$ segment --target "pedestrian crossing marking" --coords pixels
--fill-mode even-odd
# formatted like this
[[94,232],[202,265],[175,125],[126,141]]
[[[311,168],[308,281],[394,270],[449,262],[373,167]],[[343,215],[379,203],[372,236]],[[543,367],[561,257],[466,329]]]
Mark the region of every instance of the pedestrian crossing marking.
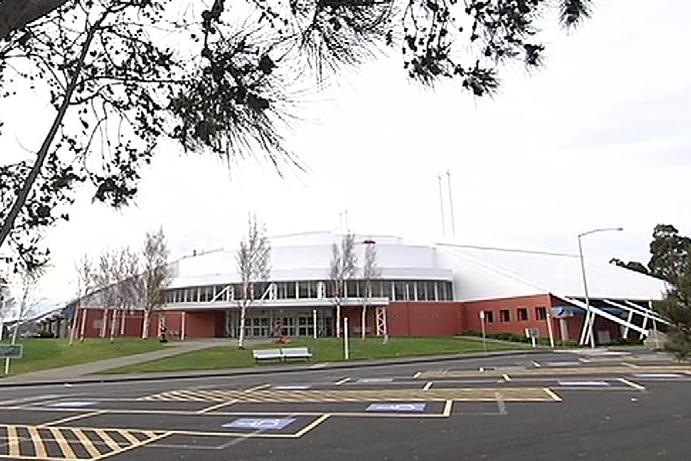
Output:
[[0,425],[0,459],[57,461],[72,460],[92,461],[104,459],[132,449],[137,448],[167,436],[168,432],[139,430],[83,428],[75,427],[46,427],[30,425]]
[[223,390],[171,391],[150,395],[140,398],[140,400],[151,401],[205,401],[219,402],[234,401],[238,403],[345,403],[414,401],[419,402],[442,401],[494,401],[498,392],[505,401],[551,401],[555,400],[542,388],[521,387],[523,388],[447,388],[411,389],[361,390],[302,390],[286,391],[262,390],[250,392],[241,390]]

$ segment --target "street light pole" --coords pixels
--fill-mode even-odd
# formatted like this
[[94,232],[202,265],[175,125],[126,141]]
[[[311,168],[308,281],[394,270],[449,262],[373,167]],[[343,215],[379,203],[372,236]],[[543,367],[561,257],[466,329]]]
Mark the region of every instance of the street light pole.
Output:
[[578,240],[579,256],[582,276],[582,280],[584,292],[584,296],[586,305],[586,316],[583,327],[585,338],[582,334],[581,344],[589,340],[591,349],[595,347],[593,328],[594,324],[594,315],[591,311],[590,300],[588,290],[586,273],[582,245],[582,238],[586,236],[594,233],[610,231],[622,231],[623,227],[619,227],[615,228],[600,228],[591,230],[578,235]]

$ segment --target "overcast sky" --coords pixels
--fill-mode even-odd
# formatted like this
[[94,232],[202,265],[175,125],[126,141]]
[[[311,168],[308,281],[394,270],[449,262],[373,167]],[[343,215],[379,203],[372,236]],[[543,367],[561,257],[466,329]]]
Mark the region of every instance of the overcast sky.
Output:
[[[195,155],[183,156],[174,144],[165,145],[143,177],[137,206],[120,212],[82,200],[72,211],[72,219],[49,232],[54,266],[43,282],[44,296],[57,300],[73,294],[74,262],[85,252],[95,256],[102,248],[126,245],[141,246],[145,231],[163,224],[174,256],[221,247],[233,248],[246,227],[247,211],[256,212],[273,234],[338,228],[340,213],[347,208],[350,227],[361,232],[401,234],[431,239],[442,238],[437,174],[450,171],[458,243],[577,252],[577,234],[593,228],[623,226],[624,232],[590,235],[584,243],[587,257],[608,260],[612,257],[647,260],[651,232],[656,223],[670,223],[691,234],[691,216],[688,204],[691,193],[691,69],[686,58],[691,37],[691,3],[683,0],[597,0],[593,18],[574,33],[550,32],[546,68],[529,76],[522,69],[506,72],[501,90],[494,99],[472,99],[456,85],[441,86],[435,91],[423,90],[406,81],[398,55],[378,60],[339,80],[340,85],[315,98],[300,115],[306,119],[287,134],[289,144],[309,170],[281,179],[264,166],[249,162],[238,165],[230,175],[220,161]],[[31,144],[31,133],[16,136],[17,143]]]

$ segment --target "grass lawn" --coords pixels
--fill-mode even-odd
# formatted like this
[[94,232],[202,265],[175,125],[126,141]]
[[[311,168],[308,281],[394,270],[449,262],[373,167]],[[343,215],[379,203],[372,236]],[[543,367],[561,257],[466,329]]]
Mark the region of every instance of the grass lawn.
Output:
[[[156,340],[144,340],[136,338],[119,338],[112,343],[107,339],[86,339],[82,342],[76,341],[70,347],[68,339],[60,339],[43,338],[39,339],[29,339],[18,341],[17,344],[23,344],[23,358],[11,360],[10,369],[10,375],[14,375],[79,364],[114,358],[159,350],[165,346]],[[4,370],[4,359],[0,361]],[[6,340],[0,344],[10,344]],[[4,376],[0,371],[0,377]]]
[[[376,359],[480,352],[484,350],[482,342],[455,338],[391,338],[386,345],[379,338],[352,338],[350,342],[350,360]],[[242,367],[251,367],[256,365],[252,357],[251,349],[240,350],[234,345],[214,347],[153,361],[105,371],[112,374],[158,372],[193,370],[215,370]],[[332,338],[322,339],[301,339],[293,341],[285,347],[307,346],[314,355],[312,362],[335,362],[344,361],[343,340]],[[487,342],[488,351],[521,349],[527,346],[522,344],[500,344]],[[271,348],[280,347],[279,345],[263,345],[256,348]]]

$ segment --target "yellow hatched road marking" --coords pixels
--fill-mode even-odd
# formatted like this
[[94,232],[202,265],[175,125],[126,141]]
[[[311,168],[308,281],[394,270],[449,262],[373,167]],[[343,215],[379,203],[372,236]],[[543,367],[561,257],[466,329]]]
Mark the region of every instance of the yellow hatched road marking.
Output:
[[522,388],[438,388],[416,389],[356,390],[312,390],[290,391],[273,391],[267,390],[251,392],[232,390],[211,392],[199,391],[193,393],[167,392],[146,397],[145,400],[170,401],[202,400],[211,401],[236,401],[240,403],[305,403],[388,401],[432,401],[463,400],[470,401],[495,400],[495,392],[500,392],[505,400],[522,401],[534,401],[553,400],[546,397],[543,388],[520,387]]
[[77,457],[71,445],[67,441],[61,431],[53,427],[49,427],[48,430],[59,447],[64,457],[68,459],[73,459],[77,458]]
[[44,441],[36,427],[31,427],[31,426],[27,428],[33,445],[36,457],[40,459],[45,458],[48,456]]
[[105,431],[100,429],[94,429],[94,431],[103,442],[112,451],[117,451],[120,449],[120,445]]
[[20,439],[18,433],[17,426],[7,426],[8,440],[8,454],[10,458],[15,457],[20,457]]
[[[6,436],[0,436],[0,447],[7,446],[7,450],[0,454],[0,458],[51,461],[78,460],[80,459],[93,461],[100,460],[139,447],[168,436],[172,432],[156,431],[128,430],[107,428],[49,427],[42,427],[30,425],[0,425],[6,429]],[[49,453],[47,443],[53,444],[53,455]],[[7,440],[3,445],[2,439]]]
[[78,438],[81,445],[89,454],[93,458],[100,457],[102,453],[98,449],[91,440],[88,435],[87,431],[77,428],[73,428],[71,429],[77,438]]

